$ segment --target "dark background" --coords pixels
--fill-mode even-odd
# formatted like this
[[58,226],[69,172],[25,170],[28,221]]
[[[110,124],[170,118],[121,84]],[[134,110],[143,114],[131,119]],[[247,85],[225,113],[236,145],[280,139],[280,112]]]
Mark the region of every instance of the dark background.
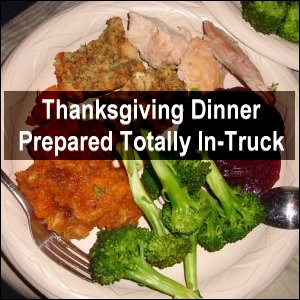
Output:
[[37,1],[1,1],[1,26],[2,26],[10,20],[16,16],[24,10],[36,2]]
[[[1,1],[1,27],[24,10],[36,2],[34,1]],[[1,279],[1,299],[26,299],[9,286]]]

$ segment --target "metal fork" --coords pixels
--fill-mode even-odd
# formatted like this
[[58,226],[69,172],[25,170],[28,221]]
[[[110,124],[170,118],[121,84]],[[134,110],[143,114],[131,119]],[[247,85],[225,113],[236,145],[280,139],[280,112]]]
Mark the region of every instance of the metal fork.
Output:
[[23,196],[18,188],[1,168],[1,181],[12,194],[20,204],[24,210],[27,216],[32,237],[39,248],[56,263],[81,278],[87,281],[92,282],[89,266],[89,259],[88,255],[72,243],[64,240],[56,233],[48,230],[46,224],[36,217],[31,206],[30,205]]

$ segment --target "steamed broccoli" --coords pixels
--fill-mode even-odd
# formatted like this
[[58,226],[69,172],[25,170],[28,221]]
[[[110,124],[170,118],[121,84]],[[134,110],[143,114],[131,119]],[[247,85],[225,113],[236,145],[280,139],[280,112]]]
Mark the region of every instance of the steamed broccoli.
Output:
[[[202,187],[206,181],[206,176],[210,170],[209,163],[204,163],[199,160],[151,160],[152,163],[163,186],[163,191],[165,198],[169,201],[164,204],[162,212],[162,219],[164,224],[168,227],[170,231],[176,234],[188,234],[192,247],[192,251],[185,256],[184,263],[185,279],[187,287],[199,295],[197,272],[197,239],[199,227],[202,227],[210,213],[210,208],[209,201],[200,194]],[[155,158],[155,154],[149,154],[150,158]]]
[[283,21],[287,13],[289,5],[287,1],[241,1],[242,9],[242,15],[245,20],[249,22],[254,29],[265,34],[269,34],[276,33],[278,29]]
[[[192,246],[192,251],[185,257],[184,261],[185,279],[187,287],[200,295],[198,288],[197,269],[197,249],[199,230],[206,222],[212,213],[211,205],[209,199],[203,195],[209,194],[202,189],[206,182],[206,177],[210,170],[210,163],[207,163],[200,160],[177,160],[153,161],[151,159],[151,163],[156,164],[164,164],[172,170],[171,176],[177,179],[179,190],[175,190],[170,194],[166,188],[173,189],[172,185],[163,185],[169,201],[164,205],[162,217],[164,224],[170,228],[171,232],[178,232],[178,228],[180,229],[179,233],[186,233],[186,227],[190,229],[190,221],[195,222],[197,229],[189,235]],[[189,205],[189,215],[182,216],[181,214],[176,212],[176,205],[185,207],[183,206],[187,204]],[[183,194],[189,197],[180,199],[182,189],[186,192]]]
[[276,34],[283,38],[292,42],[299,42],[299,1],[241,1],[242,9],[242,15],[245,20],[249,22],[254,29],[265,34]]
[[[187,161],[183,160],[179,161],[168,161],[164,163],[171,167],[172,171],[177,177],[180,183],[185,185],[190,199],[197,203],[201,204],[201,210],[204,217],[202,222],[196,231],[198,242],[203,248],[210,252],[222,249],[226,244],[235,242],[244,238],[251,230],[264,221],[266,214],[265,209],[263,205],[255,194],[250,192],[244,192],[238,187],[233,188],[229,186],[213,161],[209,159],[207,153],[202,153],[203,160],[198,162],[193,160]],[[162,217],[164,224],[169,224],[171,221],[179,223],[184,227],[186,220],[182,221],[178,218],[176,219],[172,217],[173,209],[174,193],[169,198],[170,202],[164,205]],[[203,188],[204,183],[208,184],[210,192]],[[175,230],[171,227],[169,227],[172,233]],[[155,164],[162,163],[161,161],[156,161]],[[181,183],[180,178],[186,178]],[[207,179],[200,179],[204,176]],[[190,176],[185,176],[185,174],[190,174]],[[194,249],[191,253],[196,252]]]
[[206,182],[206,176],[210,171],[210,163],[204,163],[200,160],[165,160],[166,163],[177,177],[179,181],[181,186],[186,187],[189,194],[192,194],[198,191]]
[[[128,151],[124,151],[124,144],[118,144],[118,150],[123,159],[124,165],[127,171],[130,184],[133,195],[136,202],[143,210],[152,228],[152,233],[149,237],[148,244],[145,246],[144,253],[147,262],[154,266],[161,268],[169,267],[184,260],[185,274],[187,285],[197,296],[201,297],[198,287],[196,264],[197,254],[197,247],[196,232],[193,237],[182,235],[174,236],[166,229],[162,223],[160,211],[151,200],[158,198],[161,192],[161,184],[148,160],[146,163],[141,180],[138,175],[138,167],[141,164],[135,162],[140,160],[137,152],[132,150],[130,145]],[[149,194],[147,191],[151,191],[152,199]]]
[[[201,176],[205,181],[205,176],[209,170],[208,165],[202,162],[196,161],[180,160],[182,161],[169,161],[160,159],[159,154],[158,153],[149,151],[149,156],[153,167],[163,187],[162,193],[165,198],[166,202],[162,210],[162,219],[164,224],[172,233],[179,234],[191,234],[197,230],[203,223],[206,217],[207,212],[206,205],[207,203],[203,201],[196,201],[189,195],[189,190],[195,190],[196,186],[202,186],[206,181],[201,182]],[[187,170],[193,165],[193,172]],[[186,181],[187,176],[190,176],[190,182]],[[179,169],[182,172],[178,172]]]
[[277,34],[281,37],[292,42],[299,42],[299,2],[297,1],[290,1],[290,3],[288,11],[286,16],[281,25],[277,30]]
[[[169,232],[164,226],[161,219],[161,210],[155,205],[150,196],[145,189],[139,176],[140,169],[143,164],[135,150],[134,151],[130,145],[128,151],[124,151],[124,144],[118,144],[118,150],[123,159],[123,163],[126,169],[133,196],[136,203],[143,211],[152,229],[147,245],[144,248],[144,254],[147,261],[152,265],[160,268],[164,268],[172,266],[177,263],[182,262],[185,257],[191,250],[191,243],[189,237],[182,236],[176,237]],[[151,180],[149,172],[148,179],[148,187],[151,188],[150,184],[157,185],[154,183],[156,179]]]
[[147,246],[144,253],[146,259],[148,263],[161,269],[172,266],[177,263],[181,263],[185,258],[192,250],[191,240],[186,236],[175,237],[173,234],[158,235],[152,232],[149,238]]
[[[192,199],[189,194],[189,190],[195,190],[197,186],[200,187],[205,183],[206,175],[210,170],[209,165],[200,161],[178,160],[165,160],[158,152],[147,149],[151,164],[162,186],[162,195],[166,201],[162,210],[162,220],[165,226],[174,234],[192,234],[201,226],[205,219],[206,215],[206,203]],[[146,138],[148,132],[144,130],[141,130],[142,135]]]
[[[206,182],[206,176],[210,170],[209,163],[204,163],[199,160],[163,160],[157,152],[148,151],[151,163],[157,177],[158,177],[163,188],[162,193],[166,201],[162,210],[162,220],[166,227],[173,233],[179,235],[188,235],[190,241],[192,246],[191,251],[185,257],[184,262],[185,278],[187,287],[196,293],[201,297],[198,287],[197,270],[197,240],[198,230],[204,222],[209,212],[210,207],[205,199],[196,197],[198,192]],[[145,136],[146,132],[142,130],[142,134]]]
[[141,178],[141,180],[143,184],[145,189],[148,193],[152,200],[155,200],[159,198],[161,193],[162,187],[159,181],[156,176],[151,164],[148,160],[144,163],[144,167],[143,172]]
[[184,260],[184,271],[186,286],[191,290],[201,297],[202,297],[199,290],[198,285],[197,263],[197,247],[198,243],[197,236],[198,238],[198,233],[196,230],[194,233],[190,235],[190,239],[192,246],[192,251],[186,255],[185,259]]
[[[136,152],[131,149],[125,152],[119,146],[119,152],[122,157],[128,176],[133,195],[137,204],[142,208],[153,230],[148,234],[147,243],[143,243],[143,256],[148,263],[160,267],[166,267],[184,259],[185,276],[187,287],[193,292],[199,296],[197,274],[197,243],[209,251],[216,251],[222,249],[226,244],[238,241],[246,236],[253,228],[262,223],[265,217],[265,208],[255,194],[245,192],[238,188],[233,188],[228,185],[215,164],[206,153],[201,153],[203,160],[165,160],[158,152],[147,150],[152,168],[148,165],[142,181],[138,175],[143,163]],[[153,201],[160,191],[166,202],[162,210],[158,209]],[[142,130],[142,134],[146,136],[147,132]],[[151,191],[152,198],[147,191]]]
[[[209,159],[207,153],[203,152],[201,154],[204,161],[210,163],[211,171],[207,176],[207,182],[211,190],[220,202],[220,208],[214,210],[215,214],[211,215],[207,223],[207,231],[201,232],[201,239],[199,236],[200,243],[206,241],[203,241],[205,235],[212,235],[214,232],[217,236],[217,240],[221,236],[229,243],[235,242],[244,238],[250,231],[263,222],[266,216],[265,207],[254,193],[242,191],[242,189],[238,187],[233,188],[229,186],[213,161]],[[216,203],[212,199],[211,202],[217,208]]]
[[212,196],[206,191],[202,190],[202,191],[198,193],[198,197],[201,197],[209,202],[211,207],[210,212],[207,217],[204,224],[201,226],[197,233],[198,243],[205,249],[210,252],[221,250],[228,242],[225,236],[224,232],[229,224],[226,218],[223,210],[216,199]]
[[96,242],[90,251],[91,263],[91,271],[93,279],[102,285],[109,285],[121,279],[126,279],[134,281],[143,286],[149,287],[178,299],[196,299],[200,296],[173,280],[163,275],[158,272],[145,261],[144,254],[145,246],[148,244],[150,233],[147,229],[127,227],[118,229],[98,231]]

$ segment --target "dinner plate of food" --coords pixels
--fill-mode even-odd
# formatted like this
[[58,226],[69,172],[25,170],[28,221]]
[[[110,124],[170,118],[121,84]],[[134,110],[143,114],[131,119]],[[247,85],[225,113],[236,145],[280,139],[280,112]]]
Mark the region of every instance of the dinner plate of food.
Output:
[[[299,41],[293,42],[285,39],[275,34],[265,34],[254,29],[242,16],[242,7],[239,1],[204,1],[205,6],[209,9],[210,12],[223,27],[231,33],[234,37],[247,46],[268,58],[278,63],[298,71],[299,69]],[[253,10],[257,9],[257,16],[259,11],[264,9],[274,11],[278,8],[259,7],[259,1],[256,7],[252,7]],[[276,19],[277,11],[273,14]],[[262,16],[261,19],[262,23],[264,23],[263,18]],[[279,6],[278,11],[282,10]],[[298,5],[296,1],[294,5]],[[264,22],[268,25],[267,21]],[[262,4],[263,7],[266,4]],[[299,11],[299,5],[297,10]],[[299,32],[298,34],[298,40],[299,38]],[[298,14],[298,20],[299,18],[299,13]]]
[[[254,90],[267,90],[276,84],[279,91],[295,91],[295,111],[299,109],[299,94],[298,81],[289,69],[270,60],[240,43],[239,48],[226,31],[220,30],[222,25],[201,2],[135,2],[102,1],[84,3],[62,12],[46,21],[33,31],[13,52],[6,60],[2,67],[1,107],[4,107],[4,91],[43,91],[47,89],[84,90],[184,90],[196,87],[203,90],[213,90],[220,87],[230,88],[244,84]],[[16,117],[11,119],[8,127],[4,128],[4,109],[1,110],[2,127],[1,134],[2,169],[17,183],[25,196],[33,206],[36,214],[46,220],[47,225],[86,252],[90,250],[96,240],[97,228],[133,225],[145,226],[146,222],[133,200],[125,169],[106,161],[52,161],[14,160],[4,159],[4,146],[7,154],[14,148],[7,141],[6,137],[14,134],[24,125],[34,106],[34,102],[27,103],[22,97],[9,104],[6,111]],[[199,287],[203,298],[252,298],[265,288],[282,270],[293,255],[298,244],[298,232],[273,228],[260,224],[244,238],[234,243],[230,243],[218,251],[210,252],[199,246],[197,266]],[[5,188],[1,185],[1,231],[2,251],[17,270],[38,290],[49,298],[148,298],[161,299],[169,296],[127,280],[121,280],[109,285],[102,285],[85,281],[65,270],[42,253],[32,239],[25,213]],[[298,155],[294,160],[282,160],[272,183],[277,186],[296,186],[299,180]],[[235,45],[232,49],[254,73],[257,79],[254,83],[234,61],[226,60],[227,45]],[[181,263],[158,271],[185,285],[183,265]],[[284,112],[286,127],[291,126],[289,117],[294,111],[288,111],[284,99],[277,99],[279,110]],[[214,50],[215,34],[225,41],[225,47],[218,58]],[[298,116],[296,116],[295,153],[299,153],[298,142]],[[159,32],[159,39],[153,38],[153,32]],[[160,43],[164,43],[162,50],[156,46]]]

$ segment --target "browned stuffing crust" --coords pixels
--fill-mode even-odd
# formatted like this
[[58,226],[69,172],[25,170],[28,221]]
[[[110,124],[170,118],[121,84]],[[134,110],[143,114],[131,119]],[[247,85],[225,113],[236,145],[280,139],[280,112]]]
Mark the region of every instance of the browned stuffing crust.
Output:
[[144,66],[138,55],[136,50],[125,37],[125,31],[120,17],[113,17],[107,21],[107,27],[99,38],[81,46],[77,51],[71,52],[61,52],[56,55],[54,64],[56,77],[58,82],[58,87],[63,86],[64,89],[75,90],[95,91],[96,90],[102,91],[113,90],[121,88],[135,72],[141,71],[145,70]]
[[185,83],[178,78],[176,71],[174,66],[168,65],[169,66],[165,66],[155,69],[149,68],[143,72],[137,72],[133,74],[132,78],[130,78],[122,88],[123,91],[184,91],[186,88]]

